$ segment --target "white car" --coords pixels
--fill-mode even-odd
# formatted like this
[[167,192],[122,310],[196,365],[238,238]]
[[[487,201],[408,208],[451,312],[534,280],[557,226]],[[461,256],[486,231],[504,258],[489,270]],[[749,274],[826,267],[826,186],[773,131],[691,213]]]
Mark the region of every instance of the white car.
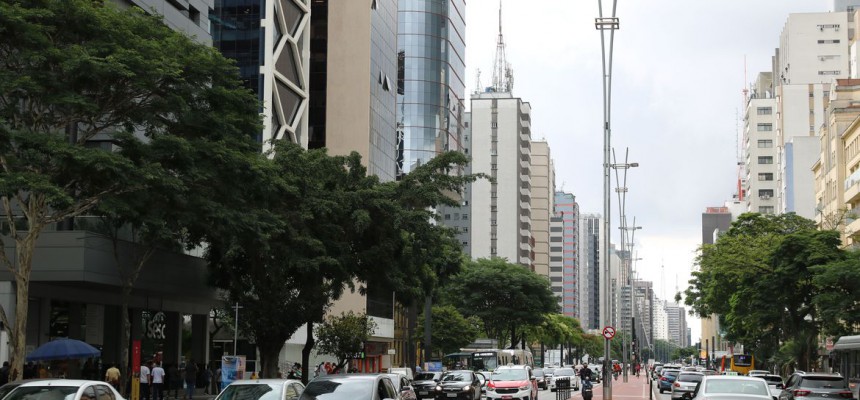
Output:
[[111,385],[104,382],[98,381],[82,380],[50,379],[48,380],[36,380],[22,383],[16,388],[7,394],[3,399],[16,400],[125,400]]
[[717,399],[769,400],[773,400],[766,383],[763,379],[755,377],[733,376],[715,376],[704,376],[701,382],[693,393],[692,400]]
[[574,369],[567,367],[562,368],[557,368],[554,372],[553,376],[549,379],[549,388],[552,392],[556,392],[557,380],[565,379],[570,381],[570,388],[574,390],[578,390],[579,386],[579,381]]
[[249,380],[235,380],[223,389],[214,400],[224,400],[240,398],[244,400],[268,400],[272,399],[297,400],[303,392],[305,387],[299,380],[289,379],[261,379]]

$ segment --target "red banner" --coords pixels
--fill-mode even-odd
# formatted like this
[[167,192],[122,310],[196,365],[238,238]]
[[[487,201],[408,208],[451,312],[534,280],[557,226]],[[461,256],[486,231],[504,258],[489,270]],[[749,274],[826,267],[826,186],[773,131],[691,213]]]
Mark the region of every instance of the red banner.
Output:
[[132,370],[134,374],[139,375],[140,371],[141,361],[141,340],[133,340],[132,345]]

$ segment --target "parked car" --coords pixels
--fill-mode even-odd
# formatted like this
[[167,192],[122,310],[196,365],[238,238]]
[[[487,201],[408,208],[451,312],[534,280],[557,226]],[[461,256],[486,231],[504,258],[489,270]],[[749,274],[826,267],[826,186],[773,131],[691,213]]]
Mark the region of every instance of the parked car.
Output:
[[493,371],[488,380],[486,392],[486,396],[488,400],[536,400],[538,395],[537,386],[530,367],[521,365],[510,365],[500,367]]
[[467,370],[458,370],[456,371],[449,371],[443,374],[435,389],[435,396],[436,400],[452,399],[457,400],[480,400],[481,396],[481,382],[475,372]]
[[414,380],[413,371],[409,368],[389,368],[389,373],[395,373],[405,375],[410,382]]
[[389,373],[388,376],[391,380],[395,388],[400,394],[402,400],[417,400],[417,396],[409,380],[405,375],[398,373]]
[[285,379],[259,379],[255,380],[235,380],[223,389],[214,400],[232,400],[236,399],[261,400],[297,400],[304,390],[304,386],[299,380]]
[[538,368],[533,370],[533,374],[536,380],[539,389],[544,390],[548,389],[548,378],[545,373],[543,369]]
[[750,400],[773,400],[769,393],[767,386],[764,380],[756,377],[734,376],[725,376],[715,375],[713,376],[704,376],[698,387],[692,394],[692,400],[733,400],[737,399]]
[[799,398],[808,399],[812,398],[841,399],[852,399],[853,395],[848,386],[846,379],[839,374],[821,373],[812,373],[796,372],[789,377],[779,395],[779,400],[794,400]]
[[299,399],[300,400],[400,400],[400,395],[395,389],[393,384],[388,376],[383,374],[333,374],[331,375],[320,375],[308,383]]
[[661,394],[665,391],[672,391],[672,386],[681,370],[677,369],[664,369],[658,382],[658,389]]
[[671,394],[671,399],[678,400],[685,396],[692,397],[692,394],[698,385],[702,380],[704,376],[701,372],[692,372],[682,371],[672,385]]
[[557,385],[556,381],[563,379],[570,381],[570,388],[576,390],[578,389],[578,380],[574,369],[565,367],[556,369],[554,374],[549,383],[549,387],[550,391],[555,392]]
[[769,375],[770,373],[769,371],[765,370],[750,370],[747,375],[752,377],[762,375]]
[[73,400],[124,400],[122,396],[110,385],[104,382],[84,380],[50,379],[38,380],[21,382],[19,386],[10,391],[4,398],[11,400],[50,400],[54,399]]
[[440,372],[423,372],[415,375],[415,378],[412,382],[412,386],[418,399],[435,398],[435,388],[441,379],[442,373]]

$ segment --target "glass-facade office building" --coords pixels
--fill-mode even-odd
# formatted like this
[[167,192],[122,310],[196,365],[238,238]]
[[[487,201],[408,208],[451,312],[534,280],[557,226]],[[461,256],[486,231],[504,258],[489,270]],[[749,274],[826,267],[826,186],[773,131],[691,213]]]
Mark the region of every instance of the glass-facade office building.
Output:
[[400,67],[398,78],[397,128],[398,150],[398,174],[407,173],[444,151],[460,149],[463,124],[465,81],[465,0],[399,0],[398,14],[398,44]]

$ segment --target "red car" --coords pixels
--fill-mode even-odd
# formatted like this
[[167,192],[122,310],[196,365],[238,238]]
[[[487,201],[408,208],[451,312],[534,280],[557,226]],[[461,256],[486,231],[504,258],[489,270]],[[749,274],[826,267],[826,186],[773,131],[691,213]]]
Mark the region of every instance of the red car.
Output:
[[498,368],[489,376],[486,391],[487,400],[537,400],[538,392],[536,379],[532,372],[531,367],[523,365],[511,365]]

